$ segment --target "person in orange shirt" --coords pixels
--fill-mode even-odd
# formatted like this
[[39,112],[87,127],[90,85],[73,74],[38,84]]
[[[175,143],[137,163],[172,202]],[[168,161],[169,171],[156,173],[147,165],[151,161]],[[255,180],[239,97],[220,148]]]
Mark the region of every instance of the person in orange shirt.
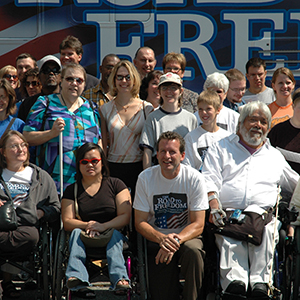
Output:
[[271,128],[275,126],[276,124],[280,123],[289,119],[293,116],[292,96],[295,86],[296,82],[294,78],[293,73],[288,68],[282,67],[276,70],[273,75],[272,80],[272,87],[276,96],[276,101],[275,101],[268,105],[272,115],[272,119]]

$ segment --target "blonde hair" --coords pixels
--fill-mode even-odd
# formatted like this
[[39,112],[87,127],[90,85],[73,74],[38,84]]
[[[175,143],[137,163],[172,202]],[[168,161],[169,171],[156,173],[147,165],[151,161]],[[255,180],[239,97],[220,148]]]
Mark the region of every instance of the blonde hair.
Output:
[[201,104],[199,103],[204,103],[208,105],[212,105],[216,111],[217,110],[220,108],[221,104],[221,100],[217,92],[210,90],[204,90],[206,91],[202,91],[198,97],[197,101],[197,105]]

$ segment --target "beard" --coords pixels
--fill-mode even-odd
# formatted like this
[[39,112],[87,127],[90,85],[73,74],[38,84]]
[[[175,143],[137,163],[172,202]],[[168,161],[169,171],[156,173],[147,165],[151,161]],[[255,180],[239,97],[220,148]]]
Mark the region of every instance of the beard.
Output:
[[[241,124],[240,127],[240,133],[242,137],[246,143],[252,146],[258,146],[264,142],[266,138],[267,134],[268,133],[263,134],[262,130],[257,128],[253,127],[248,131],[247,130],[244,126],[244,124]],[[259,133],[256,133],[252,136],[250,135],[251,131],[259,131]]]

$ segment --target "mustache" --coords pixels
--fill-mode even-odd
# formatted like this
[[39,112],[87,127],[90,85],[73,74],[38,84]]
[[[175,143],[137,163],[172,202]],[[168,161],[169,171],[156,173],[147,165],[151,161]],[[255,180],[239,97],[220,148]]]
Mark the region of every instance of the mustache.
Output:
[[253,127],[248,131],[251,132],[255,131],[255,133],[258,133],[263,134],[262,130],[258,128],[254,127]]

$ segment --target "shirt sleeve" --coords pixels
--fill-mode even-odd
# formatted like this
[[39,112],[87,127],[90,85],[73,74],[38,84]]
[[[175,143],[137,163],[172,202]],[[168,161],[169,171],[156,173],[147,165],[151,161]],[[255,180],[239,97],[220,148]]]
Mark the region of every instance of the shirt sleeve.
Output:
[[150,206],[148,201],[146,200],[148,199],[147,194],[147,186],[145,183],[144,178],[141,177],[143,176],[139,176],[137,182],[136,187],[135,196],[133,204],[133,208],[144,212],[150,212]]

